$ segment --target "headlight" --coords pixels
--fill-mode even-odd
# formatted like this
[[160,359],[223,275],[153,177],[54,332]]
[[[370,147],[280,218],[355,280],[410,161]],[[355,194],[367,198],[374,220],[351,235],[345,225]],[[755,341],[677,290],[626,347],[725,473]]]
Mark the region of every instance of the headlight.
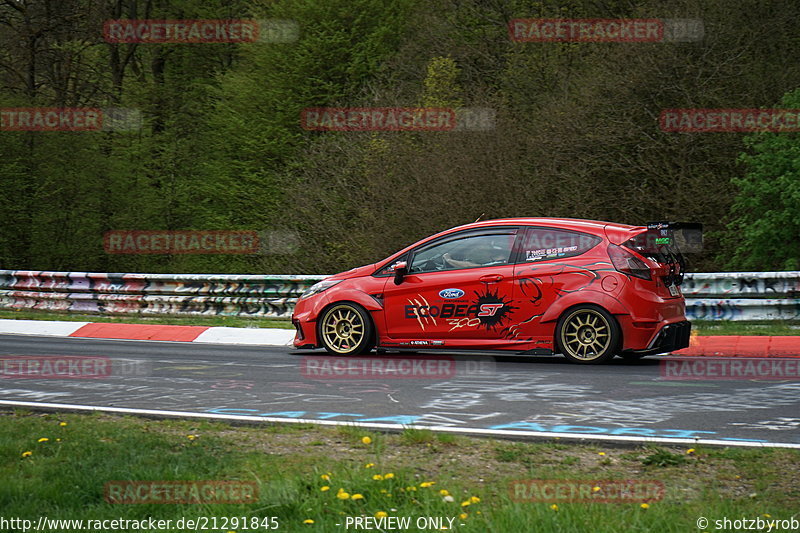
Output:
[[344,280],[324,280],[315,284],[302,293],[301,298],[307,298],[311,296],[322,292],[334,286]]

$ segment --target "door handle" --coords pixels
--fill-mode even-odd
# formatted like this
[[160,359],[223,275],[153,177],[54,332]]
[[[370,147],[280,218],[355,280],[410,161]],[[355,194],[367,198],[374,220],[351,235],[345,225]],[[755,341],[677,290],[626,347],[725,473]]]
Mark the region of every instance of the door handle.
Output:
[[493,274],[489,275],[485,275],[480,277],[478,281],[490,283],[493,282],[498,282],[502,280],[503,276],[499,274]]

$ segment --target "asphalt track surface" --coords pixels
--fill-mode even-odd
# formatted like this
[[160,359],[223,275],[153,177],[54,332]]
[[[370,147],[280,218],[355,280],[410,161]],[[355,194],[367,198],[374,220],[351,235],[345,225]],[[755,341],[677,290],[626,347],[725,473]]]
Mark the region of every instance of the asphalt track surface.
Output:
[[[617,359],[611,365],[569,365],[562,357],[516,357],[394,354],[357,359],[330,358],[320,351],[299,351],[289,347],[265,347],[44,337],[24,335],[0,335],[0,361],[5,365],[0,380],[0,406],[54,410],[101,411],[159,416],[208,418],[252,423],[309,422],[327,425],[346,424],[391,430],[412,426],[459,433],[516,438],[554,438],[605,441],[800,447],[800,379],[719,379],[717,375],[735,363],[760,362],[744,359],[657,357],[630,363]],[[31,373],[30,367],[59,361],[82,365],[79,377],[41,376],[44,366]],[[800,365],[800,359],[781,359],[779,364]],[[788,367],[772,367],[771,372],[780,372]],[[19,372],[27,364],[29,372]]]

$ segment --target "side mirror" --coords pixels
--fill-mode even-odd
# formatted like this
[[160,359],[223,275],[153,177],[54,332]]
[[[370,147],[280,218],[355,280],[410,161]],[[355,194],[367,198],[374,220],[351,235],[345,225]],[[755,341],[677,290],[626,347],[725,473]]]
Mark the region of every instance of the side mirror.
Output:
[[402,283],[404,277],[408,272],[407,262],[403,261],[399,261],[393,265],[394,277],[394,282],[397,286]]

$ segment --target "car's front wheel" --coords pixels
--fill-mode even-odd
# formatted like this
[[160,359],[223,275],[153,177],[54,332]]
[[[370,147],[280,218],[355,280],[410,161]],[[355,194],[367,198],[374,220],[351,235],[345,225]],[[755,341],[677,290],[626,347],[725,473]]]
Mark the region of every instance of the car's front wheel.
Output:
[[356,355],[366,353],[372,349],[374,341],[374,332],[371,318],[365,309],[358,304],[347,302],[334,304],[324,311],[320,320],[320,338],[325,349],[330,353],[338,355]]
[[556,329],[556,342],[561,353],[570,361],[580,363],[599,363],[607,361],[614,357],[621,338],[620,328],[615,319],[606,311],[600,307],[589,305],[584,305],[569,310],[559,319]]

